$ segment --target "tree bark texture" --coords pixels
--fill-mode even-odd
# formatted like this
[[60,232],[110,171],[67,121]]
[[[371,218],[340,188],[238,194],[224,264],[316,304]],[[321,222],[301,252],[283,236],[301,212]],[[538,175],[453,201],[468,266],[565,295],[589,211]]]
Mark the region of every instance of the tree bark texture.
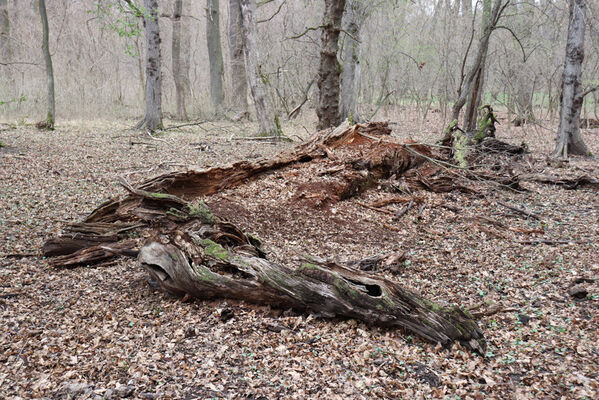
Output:
[[316,111],[318,118],[317,129],[324,129],[338,125],[340,121],[339,103],[340,87],[340,66],[337,58],[338,48],[338,44],[341,28],[342,18],[345,6],[345,0],[325,0],[325,8],[322,26],[321,27],[321,43],[320,60],[317,83],[319,90],[319,99]]
[[243,42],[247,65],[247,70],[251,93],[254,101],[259,127],[259,135],[280,137],[281,132],[277,122],[278,118],[275,113],[271,98],[269,96],[266,83],[266,78],[261,71],[260,58],[257,45],[257,27],[255,18],[256,4],[254,0],[240,0],[243,30]]
[[210,89],[211,103],[213,110],[217,113],[221,112],[225,100],[224,83],[224,66],[222,53],[220,29],[220,19],[219,0],[206,0],[206,36],[209,60],[210,76]]
[[346,33],[343,50],[343,67],[341,92],[340,115],[340,120],[350,119],[356,122],[361,122],[362,118],[359,113],[358,108],[358,100],[361,84],[360,51],[360,31],[366,17],[365,6],[361,0],[346,0],[345,13],[343,17],[343,26]]
[[[477,128],[477,120],[478,108],[480,107],[482,95],[484,88],[484,82],[486,65],[487,49],[485,49],[482,59],[477,70],[476,71],[474,80],[468,98],[464,121],[463,129],[467,132],[474,132]],[[481,31],[483,36],[491,28],[491,0],[483,0],[483,12],[481,24]]]
[[[455,189],[455,175],[441,183],[439,173],[445,170],[427,164],[427,158],[437,156],[436,149],[416,144],[403,144],[390,136],[390,130],[384,122],[350,126],[346,123],[333,130],[314,135],[306,142],[274,158],[203,170],[169,173],[150,180],[135,188],[121,180],[130,195],[106,202],[89,215],[82,223],[69,226],[66,234],[48,241],[44,248],[44,256],[58,256],[50,260],[50,265],[71,267],[121,255],[137,256],[138,262],[164,290],[179,295],[188,295],[200,298],[227,298],[315,312],[325,317],[343,317],[356,318],[371,324],[402,328],[427,340],[447,344],[457,340],[473,350],[484,353],[486,345],[481,331],[470,314],[455,306],[441,306],[402,286],[398,283],[357,269],[358,263],[339,263],[307,256],[304,261],[281,264],[268,258],[258,239],[244,233],[239,227],[215,215],[203,199],[210,201],[210,195],[259,177],[263,174],[292,165],[304,165],[342,159],[333,176],[315,177],[313,181],[322,183],[310,187],[326,187],[330,200],[341,201],[357,196],[368,187],[392,175],[398,176],[411,174],[413,182],[432,188],[447,186]],[[300,186],[297,193],[311,199],[324,193],[308,193]],[[140,247],[130,244],[132,231],[143,241]]]
[[158,0],[144,0],[144,7],[145,11],[144,16],[146,51],[145,57],[146,87],[146,105],[145,115],[141,121],[137,124],[136,128],[146,128],[151,131],[162,129],[162,95],[161,50],[160,48],[161,42],[159,30],[158,9]]
[[46,71],[47,88],[48,106],[46,120],[38,126],[43,126],[48,129],[54,129],[55,117],[55,96],[54,77],[52,60],[49,45],[49,28],[45,3],[45,0],[39,0],[39,10],[42,26],[43,37],[42,38],[42,48],[44,56]]
[[247,96],[247,77],[245,65],[245,61],[243,43],[243,32],[241,10],[240,0],[229,0],[229,46],[231,86],[232,90],[231,97],[231,106],[237,111],[248,111]]
[[10,40],[9,42],[10,34],[10,23],[8,11],[8,0],[0,0],[0,60],[7,62],[10,58]]
[[[478,49],[473,62],[467,74],[462,79],[458,92],[458,97],[452,108],[452,112],[451,121],[458,121],[461,110],[468,100],[475,106],[477,97],[479,100],[482,87],[482,76],[484,72],[490,37],[497,24],[497,23],[506,4],[503,0],[495,0],[488,18],[484,17],[488,22],[479,41]],[[476,119],[475,110],[472,108],[467,111],[467,116],[465,116],[465,124],[470,125]],[[464,129],[467,133],[471,134],[474,130]]]
[[564,68],[562,79],[562,89],[560,115],[560,119],[556,147],[553,156],[567,158],[568,154],[583,155],[590,155],[589,150],[582,138],[579,127],[580,115],[584,97],[582,93],[582,85],[581,80],[584,55],[585,19],[586,9],[586,0],[570,0],[569,5],[570,14]]
[[176,93],[176,115],[179,120],[183,120],[187,119],[186,106],[186,98],[189,92],[188,71],[188,66],[187,53],[189,44],[187,40],[184,41],[183,54],[182,53],[182,37],[189,37],[186,33],[182,33],[182,25],[181,16],[183,12],[183,6],[184,0],[175,0],[172,21],[172,70]]

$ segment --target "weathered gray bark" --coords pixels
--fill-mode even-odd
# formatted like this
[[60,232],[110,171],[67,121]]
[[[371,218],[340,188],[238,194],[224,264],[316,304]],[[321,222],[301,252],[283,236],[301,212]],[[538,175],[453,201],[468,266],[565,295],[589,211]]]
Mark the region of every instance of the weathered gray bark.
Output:
[[141,121],[137,124],[136,128],[146,128],[151,131],[158,129],[162,129],[162,108],[161,97],[162,91],[161,56],[158,14],[158,0],[144,0],[144,6],[145,10],[144,15],[145,32],[146,52],[145,56],[146,60],[145,70],[146,74],[146,106],[145,115]]
[[10,32],[10,23],[8,11],[8,0],[0,0],[0,60],[6,61],[10,59],[10,44],[9,40]]
[[210,74],[210,90],[212,109],[217,113],[221,113],[225,98],[224,85],[224,66],[222,52],[220,30],[220,23],[219,0],[206,0],[206,37],[208,50]]
[[[181,16],[183,12],[183,0],[175,0],[174,6],[174,10],[172,18],[172,70],[176,93],[176,115],[179,120],[183,120],[187,119],[186,106],[186,98],[189,91],[188,73],[188,63],[186,54],[188,46],[183,48],[184,55],[182,55],[182,25]],[[188,34],[183,34],[183,37],[188,38]]]
[[257,29],[255,17],[256,4],[254,0],[240,0],[243,30],[243,43],[247,64],[249,83],[256,110],[257,117],[259,124],[259,134],[265,136],[273,136],[280,137],[281,132],[278,123],[278,118],[275,113],[273,105],[267,91],[266,80],[261,71],[260,58],[257,46]]
[[560,116],[556,147],[553,156],[567,158],[568,154],[583,155],[589,155],[590,151],[584,142],[580,133],[579,124],[581,110],[584,97],[581,84],[582,64],[584,57],[584,46],[585,24],[586,4],[585,0],[570,0],[569,9],[570,13],[564,70],[562,77],[562,88]]
[[466,16],[470,16],[472,13],[472,0],[463,0],[462,3],[461,10],[462,8],[462,15]]
[[337,58],[338,48],[338,41],[340,33],[343,13],[345,6],[345,0],[325,0],[325,8],[323,20],[321,28],[321,43],[320,60],[317,83],[319,90],[319,99],[316,111],[318,116],[318,129],[325,129],[339,124],[340,120],[339,104],[340,84],[340,66]]
[[229,44],[230,66],[230,77],[232,90],[231,97],[231,105],[234,110],[243,112],[248,110],[247,95],[247,80],[243,44],[242,21],[240,0],[229,0]]
[[350,119],[355,122],[361,122],[362,118],[359,113],[358,108],[358,100],[361,83],[360,52],[360,31],[366,17],[365,5],[362,0],[348,0],[346,3],[345,12],[343,18],[343,27],[346,33],[343,51],[343,68],[341,89],[340,120]]
[[[484,66],[488,49],[490,37],[497,24],[497,23],[506,4],[505,0],[495,0],[488,19],[484,16],[482,17],[488,21],[480,39],[476,55],[468,73],[462,77],[458,91],[458,97],[452,108],[452,112],[451,121],[457,121],[461,110],[468,100],[473,99],[471,102],[475,107],[477,97],[480,101],[480,94],[482,87],[482,75],[484,72]],[[470,108],[467,112],[467,118],[471,121],[476,119],[475,110]],[[473,129],[469,130],[465,129],[467,133],[472,133]]]
[[38,125],[48,129],[54,129],[55,117],[55,96],[54,79],[52,59],[49,48],[49,28],[45,3],[45,0],[39,0],[39,10],[42,26],[43,37],[42,40],[42,47],[46,68],[47,89],[48,105],[46,120]]
[[[470,134],[476,130],[478,108],[480,107],[482,94],[484,89],[484,81],[486,66],[486,60],[488,48],[488,41],[487,43],[487,47],[485,47],[482,59],[475,73],[475,77],[468,98],[466,110],[464,117],[463,129]],[[483,10],[481,31],[483,36],[490,29],[491,23],[491,0],[483,0]]]

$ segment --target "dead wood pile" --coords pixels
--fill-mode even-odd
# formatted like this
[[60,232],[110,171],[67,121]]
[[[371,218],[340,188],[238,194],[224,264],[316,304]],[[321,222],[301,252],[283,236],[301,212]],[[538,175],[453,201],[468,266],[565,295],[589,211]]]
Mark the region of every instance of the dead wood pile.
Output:
[[[359,261],[345,265],[309,257],[295,265],[283,265],[268,258],[259,240],[213,212],[204,201],[212,195],[262,177],[274,171],[293,165],[297,167],[320,164],[319,173],[308,177],[295,188],[294,199],[308,207],[324,207],[356,197],[373,188],[406,194],[421,189],[439,192],[458,190],[477,193],[477,183],[489,182],[510,188],[519,188],[519,177],[504,168],[488,168],[489,163],[478,163],[486,167],[463,169],[455,166],[445,148],[400,141],[392,136],[386,123],[346,125],[315,134],[304,143],[271,159],[238,162],[228,166],[168,173],[149,180],[135,187],[121,179],[128,195],[106,201],[80,223],[66,226],[62,235],[47,241],[42,251],[53,267],[70,267],[95,263],[119,256],[134,256],[165,291],[202,298],[222,297],[313,311],[327,317],[340,316],[360,319],[372,324],[401,327],[431,341],[447,344],[457,340],[474,350],[483,353],[486,346],[483,335],[471,315],[457,307],[442,307],[392,281],[360,270],[360,266],[380,261]],[[482,154],[473,154],[479,160]]]

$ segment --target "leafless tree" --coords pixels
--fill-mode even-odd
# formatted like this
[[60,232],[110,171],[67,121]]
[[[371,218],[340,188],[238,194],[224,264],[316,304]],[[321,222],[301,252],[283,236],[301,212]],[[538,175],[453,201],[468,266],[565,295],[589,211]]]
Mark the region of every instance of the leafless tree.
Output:
[[569,0],[569,21],[565,60],[562,78],[562,89],[559,125],[556,146],[553,156],[567,158],[568,154],[583,155],[589,155],[590,151],[584,142],[579,129],[580,116],[583,100],[586,95],[598,89],[597,86],[583,92],[581,79],[582,75],[582,65],[584,57],[585,17],[587,5],[585,0]]
[[144,0],[144,8],[143,12],[145,29],[146,52],[145,56],[146,88],[146,99],[145,114],[143,118],[136,126],[136,128],[146,128],[151,131],[162,129],[162,89],[161,56],[158,11],[158,0]]
[[10,59],[10,23],[8,9],[8,0],[0,0],[0,60],[6,61]]
[[361,83],[360,52],[360,33],[361,27],[367,17],[366,4],[361,0],[347,0],[343,20],[343,27],[346,35],[343,47],[343,65],[341,93],[340,114],[340,120],[350,119],[359,123],[363,119],[358,110],[358,101]]
[[229,49],[230,79],[232,88],[231,99],[231,106],[237,111],[246,112],[248,108],[247,99],[247,79],[243,46],[241,9],[240,0],[229,0]]
[[319,99],[316,112],[318,116],[318,129],[325,129],[337,125],[340,121],[339,105],[340,83],[340,66],[337,58],[339,38],[343,13],[345,6],[345,0],[325,0],[325,8],[321,30],[321,39],[320,62],[317,82],[319,90]]
[[250,87],[256,110],[257,117],[259,124],[260,135],[280,137],[280,128],[278,125],[278,118],[274,111],[271,100],[269,96],[266,84],[266,80],[261,70],[260,58],[257,41],[257,29],[255,16],[256,8],[255,0],[240,0],[243,29],[243,43],[246,56],[248,73]]
[[182,55],[182,51],[187,54],[189,44],[186,39],[182,50],[182,36],[187,38],[189,37],[186,33],[182,34],[181,28],[182,24],[181,18],[183,11],[183,6],[184,0],[175,0],[174,5],[174,11],[172,17],[172,70],[176,94],[176,115],[179,120],[187,119],[186,104],[186,98],[189,91],[189,84],[187,72],[189,67],[186,55]]
[[206,0],[206,38],[208,51],[210,71],[210,91],[212,108],[216,113],[221,113],[225,98],[224,87],[224,67],[221,43],[220,28],[220,21],[219,0]]
[[468,105],[464,119],[464,127],[465,131],[470,133],[475,130],[477,108],[480,103],[481,94],[483,89],[483,79],[485,71],[485,67],[491,34],[495,30],[500,17],[511,0],[494,0],[491,8],[491,0],[484,0],[483,7],[483,29],[476,54],[474,60],[467,74],[465,76],[463,70],[465,62],[465,57],[462,67],[462,71],[460,74],[460,83],[458,87],[458,96],[452,110],[452,120],[457,121],[462,108],[468,101]]
[[51,130],[54,129],[55,117],[55,97],[54,76],[52,59],[49,47],[49,28],[45,0],[39,0],[39,12],[41,20],[43,36],[42,41],[42,46],[46,68],[47,89],[48,105],[46,120],[38,125]]

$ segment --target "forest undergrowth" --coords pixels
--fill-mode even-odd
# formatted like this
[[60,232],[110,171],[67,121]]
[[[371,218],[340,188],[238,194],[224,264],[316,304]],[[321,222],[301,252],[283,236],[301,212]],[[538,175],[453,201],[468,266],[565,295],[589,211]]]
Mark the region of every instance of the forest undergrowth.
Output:
[[[39,132],[33,126],[0,124],[0,231],[0,392],[4,398],[298,398],[418,398],[477,399],[596,398],[599,393],[599,240],[599,198],[596,186],[573,189],[533,182],[524,182],[520,193],[488,185],[481,193],[413,191],[414,206],[401,203],[372,207],[387,197],[377,188],[369,189],[360,200],[341,201],[326,207],[287,207],[294,195],[286,190],[286,180],[300,178],[291,169],[275,171],[266,178],[216,195],[207,203],[219,213],[263,240],[266,249],[284,262],[307,253],[339,260],[359,259],[390,252],[403,252],[406,260],[396,268],[378,272],[442,304],[459,304],[476,314],[489,346],[484,358],[456,344],[445,349],[423,341],[401,330],[372,327],[353,320],[323,319],[313,315],[226,300],[196,301],[168,296],[147,283],[147,274],[132,260],[120,259],[97,266],[54,270],[38,253],[44,241],[57,234],[65,222],[78,222],[103,201],[123,192],[118,183],[119,175],[134,183],[165,172],[269,157],[292,145],[240,140],[256,129],[252,124],[210,123],[169,130],[154,137],[130,129],[131,121],[59,122],[54,132]],[[599,178],[598,160],[574,158],[568,163],[553,163],[546,158],[553,145],[553,131],[536,125],[509,129],[503,117],[496,136],[512,144],[526,142],[531,152],[519,160],[528,170],[552,176],[583,175]],[[393,125],[393,135],[431,144],[439,137],[437,121],[430,121],[420,134],[403,121]],[[582,131],[594,154],[599,152],[599,129]],[[300,126],[283,128],[292,139],[306,138],[310,132]]]

